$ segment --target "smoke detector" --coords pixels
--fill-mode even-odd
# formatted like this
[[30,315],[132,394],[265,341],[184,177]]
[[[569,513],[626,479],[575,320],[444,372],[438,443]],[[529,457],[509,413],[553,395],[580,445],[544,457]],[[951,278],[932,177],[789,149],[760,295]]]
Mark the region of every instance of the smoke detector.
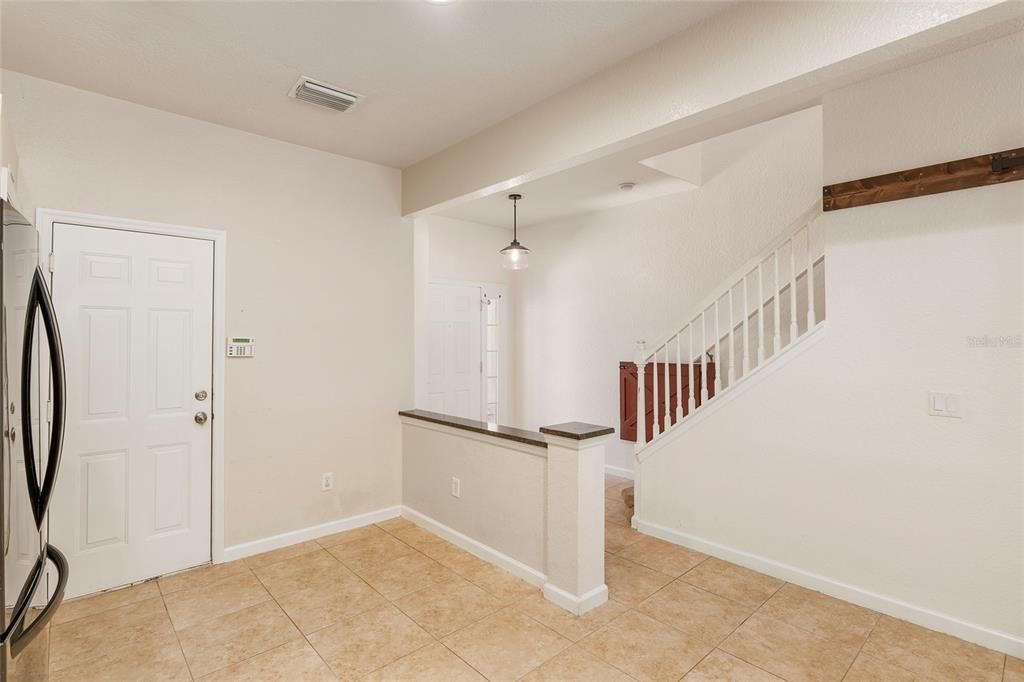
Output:
[[362,95],[343,90],[335,86],[317,80],[302,76],[288,93],[290,97],[333,109],[341,112],[345,112],[351,109],[363,99]]

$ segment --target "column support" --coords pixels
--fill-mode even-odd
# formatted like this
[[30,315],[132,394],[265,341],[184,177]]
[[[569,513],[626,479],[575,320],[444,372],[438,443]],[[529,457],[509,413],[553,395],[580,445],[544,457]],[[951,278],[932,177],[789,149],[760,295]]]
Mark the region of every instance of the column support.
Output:
[[605,444],[614,428],[574,422],[540,428],[548,445],[547,472],[547,548],[546,567],[547,581],[543,587],[544,597],[578,616],[606,602],[609,597],[604,577],[604,482]]

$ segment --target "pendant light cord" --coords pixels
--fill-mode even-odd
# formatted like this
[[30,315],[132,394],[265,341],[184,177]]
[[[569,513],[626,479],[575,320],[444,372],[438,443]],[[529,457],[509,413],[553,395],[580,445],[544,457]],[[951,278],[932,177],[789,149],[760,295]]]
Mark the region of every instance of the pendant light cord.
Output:
[[514,231],[513,242],[517,242],[517,206],[518,198],[513,199],[514,209]]

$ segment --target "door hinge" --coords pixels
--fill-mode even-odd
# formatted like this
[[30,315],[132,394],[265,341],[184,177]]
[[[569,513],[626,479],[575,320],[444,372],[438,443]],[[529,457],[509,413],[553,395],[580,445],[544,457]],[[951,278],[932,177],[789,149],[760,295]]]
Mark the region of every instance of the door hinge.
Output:
[[48,268],[50,273],[55,272],[55,254],[51,252],[48,257]]

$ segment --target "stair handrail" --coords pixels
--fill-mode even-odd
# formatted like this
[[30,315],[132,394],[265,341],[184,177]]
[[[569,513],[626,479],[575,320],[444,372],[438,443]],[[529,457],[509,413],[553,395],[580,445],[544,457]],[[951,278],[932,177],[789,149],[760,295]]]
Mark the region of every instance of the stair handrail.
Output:
[[[662,337],[660,343],[650,344],[643,340],[637,342],[635,358],[637,369],[637,453],[657,440],[699,407],[722,391],[722,378],[716,367],[712,391],[707,384],[708,357],[712,346],[716,364],[723,340],[728,339],[730,354],[735,355],[736,330],[740,329],[743,342],[742,374],[737,378],[734,363],[729,362],[727,388],[746,377],[751,370],[753,361],[749,347],[751,310],[760,311],[757,315],[759,327],[756,367],[767,360],[764,311],[770,301],[781,301],[782,293],[789,289],[790,325],[787,344],[783,348],[780,324],[780,306],[773,304],[774,320],[771,359],[794,343],[800,335],[796,306],[795,286],[802,276],[808,289],[806,313],[807,317],[806,333],[816,326],[814,299],[814,267],[824,260],[824,240],[814,241],[811,230],[823,211],[817,202],[802,213],[753,257],[723,280],[725,284],[714,288],[675,331]],[[670,346],[675,343],[675,384],[682,387],[682,364],[688,365],[690,391],[687,399],[677,388],[674,416],[669,391],[665,391],[665,412],[658,414],[659,380],[670,386]],[[646,440],[646,366],[654,361],[656,370],[661,352],[664,351],[664,378],[659,377],[660,371],[652,372],[655,417],[650,441]],[[733,291],[743,285],[742,320],[737,326],[734,311]],[[728,297],[730,323],[727,333],[722,333],[720,302]],[[753,308],[750,304],[747,283],[750,275],[757,273],[757,290]],[[800,269],[797,263],[797,236],[805,234],[805,249]],[[765,294],[765,267],[766,262],[772,263],[772,289]],[[700,365],[700,400],[695,394],[695,363]],[[714,310],[714,334],[708,340],[708,310]],[[695,354],[694,326],[700,323],[700,352]],[[779,268],[783,253],[788,244],[789,268]],[[784,270],[788,276],[786,281],[779,280]],[[687,350],[684,356],[682,348],[685,337]]]

